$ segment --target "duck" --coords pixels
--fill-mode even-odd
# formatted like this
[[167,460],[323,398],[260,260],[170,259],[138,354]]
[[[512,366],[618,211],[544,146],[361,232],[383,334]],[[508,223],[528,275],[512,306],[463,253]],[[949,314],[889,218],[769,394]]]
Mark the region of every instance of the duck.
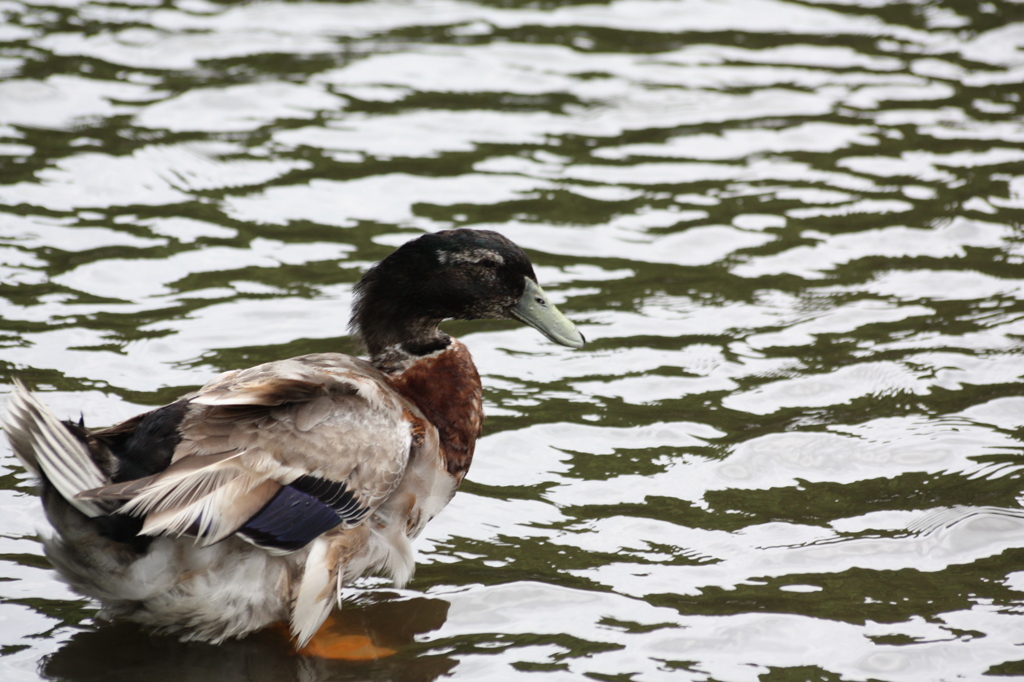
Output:
[[470,467],[484,418],[481,380],[467,346],[438,328],[443,320],[512,319],[527,324],[558,345],[582,349],[585,338],[539,285],[531,261],[521,248],[498,232],[462,228],[425,234],[402,245],[368,270],[355,286],[349,330],[366,350],[367,359],[327,351],[228,371],[169,404],[106,428],[89,429],[80,421],[63,421],[17,379],[2,424],[15,456],[38,479],[41,501],[54,532],[43,540],[45,553],[61,578],[75,591],[100,603],[100,618],[135,622],[154,632],[214,644],[283,623],[297,650],[307,645],[341,599],[341,588],[364,575],[382,574],[401,588],[416,569],[412,541],[451,500]]

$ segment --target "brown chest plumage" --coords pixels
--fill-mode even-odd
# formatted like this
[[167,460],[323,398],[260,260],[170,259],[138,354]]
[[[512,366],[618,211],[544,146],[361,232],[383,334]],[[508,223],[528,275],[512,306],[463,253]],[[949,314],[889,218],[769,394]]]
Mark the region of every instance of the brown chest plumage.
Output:
[[481,433],[483,418],[481,381],[468,349],[454,338],[448,348],[440,353],[419,360],[400,373],[390,375],[389,379],[398,392],[413,402],[438,430],[442,454],[447,470],[461,482],[472,461],[476,440]]

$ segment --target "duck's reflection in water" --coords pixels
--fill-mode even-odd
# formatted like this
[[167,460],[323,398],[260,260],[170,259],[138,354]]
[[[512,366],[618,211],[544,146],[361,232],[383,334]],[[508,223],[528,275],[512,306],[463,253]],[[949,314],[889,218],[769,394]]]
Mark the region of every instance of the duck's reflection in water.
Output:
[[174,637],[149,635],[134,624],[113,624],[75,634],[64,647],[41,662],[40,673],[46,679],[56,681],[93,682],[237,682],[322,682],[350,680],[376,680],[426,682],[450,672],[458,662],[448,656],[425,653],[413,645],[416,636],[439,628],[446,621],[449,603],[441,599],[418,597],[407,599],[388,598],[388,593],[373,593],[372,602],[346,607],[333,613],[329,632],[341,640],[366,638],[370,641],[361,650],[388,654],[378,658],[359,660],[337,660],[292,654],[290,643],[280,632],[266,630],[245,638],[216,645],[178,642]]

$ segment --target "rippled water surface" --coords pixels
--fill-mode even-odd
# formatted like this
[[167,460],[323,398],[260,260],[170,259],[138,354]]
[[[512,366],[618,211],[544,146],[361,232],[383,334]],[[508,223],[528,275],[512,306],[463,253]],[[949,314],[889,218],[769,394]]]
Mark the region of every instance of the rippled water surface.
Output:
[[222,646],[188,645],[94,620],[95,606],[70,592],[48,567],[36,538],[47,528],[30,481],[3,443],[0,452],[0,674],[3,680],[535,680],[936,680],[1024,674],[1024,390],[1024,3],[732,0],[274,2],[0,0],[0,393],[20,376],[63,415],[101,426],[170,400],[221,371],[307,352],[358,349],[344,334],[353,284],[368,265],[420,232],[467,225],[501,231],[528,249],[543,283],[591,342],[582,352],[555,346],[531,330],[500,321],[449,324],[473,351],[486,385],[487,431],[464,489],[418,542],[419,574],[405,591],[374,580],[350,591],[338,625],[398,652],[371,664],[295,658],[272,632]]

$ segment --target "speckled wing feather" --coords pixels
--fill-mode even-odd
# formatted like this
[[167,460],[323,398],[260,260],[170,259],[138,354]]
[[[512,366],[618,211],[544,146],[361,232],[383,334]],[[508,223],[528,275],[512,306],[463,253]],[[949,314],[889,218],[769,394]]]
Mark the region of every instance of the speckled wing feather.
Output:
[[419,411],[396,392],[380,372],[364,361],[340,354],[318,354],[265,364],[220,375],[193,395],[179,427],[182,438],[167,469],[147,479],[98,489],[85,496],[96,499],[129,498],[122,511],[145,517],[143,534],[195,535],[208,545],[236,532],[266,547],[290,552],[332,527],[356,527],[396,488],[406,468],[413,436],[407,415]]

